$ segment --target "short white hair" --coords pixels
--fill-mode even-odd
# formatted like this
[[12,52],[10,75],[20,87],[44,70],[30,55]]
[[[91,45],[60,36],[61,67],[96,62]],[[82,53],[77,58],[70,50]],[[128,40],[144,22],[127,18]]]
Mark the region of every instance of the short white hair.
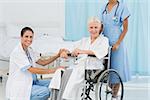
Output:
[[102,24],[99,18],[97,17],[90,17],[88,20],[88,25],[91,23],[95,22],[100,24],[101,26]]

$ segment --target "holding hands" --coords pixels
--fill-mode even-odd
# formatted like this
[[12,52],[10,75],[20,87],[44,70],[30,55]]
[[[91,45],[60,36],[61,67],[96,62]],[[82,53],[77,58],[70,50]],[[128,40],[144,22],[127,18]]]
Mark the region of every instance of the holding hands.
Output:
[[[60,55],[60,57],[67,59],[68,58],[68,54],[70,54],[70,52],[66,49],[60,49],[59,53]],[[71,56],[78,56],[79,54],[83,54],[85,52],[83,50],[76,48],[76,50],[75,48],[71,54]]]
[[83,54],[84,53],[83,50],[77,48],[73,50],[75,51],[72,52],[72,56],[78,56],[79,54]]
[[70,52],[66,49],[60,49],[59,54],[60,52],[60,57],[67,59],[68,57],[68,53]]

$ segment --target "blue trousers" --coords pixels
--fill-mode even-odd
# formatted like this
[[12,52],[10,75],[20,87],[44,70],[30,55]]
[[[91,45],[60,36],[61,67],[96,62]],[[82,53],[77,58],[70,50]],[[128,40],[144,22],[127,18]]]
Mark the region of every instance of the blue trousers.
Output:
[[50,81],[51,80],[34,80],[33,83],[32,87],[30,100],[47,100],[49,98],[50,94],[50,92],[48,88]]

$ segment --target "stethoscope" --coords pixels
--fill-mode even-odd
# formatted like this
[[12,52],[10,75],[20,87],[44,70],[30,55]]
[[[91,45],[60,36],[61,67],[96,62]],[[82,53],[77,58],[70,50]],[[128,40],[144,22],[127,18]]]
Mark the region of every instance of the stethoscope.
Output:
[[[118,22],[117,11],[119,7],[119,3],[120,4],[118,0],[117,2],[117,7],[114,14],[113,18],[112,18],[114,22]],[[105,9],[102,14],[103,16],[104,13],[107,14],[107,7],[109,3],[107,3],[107,6],[106,4]]]

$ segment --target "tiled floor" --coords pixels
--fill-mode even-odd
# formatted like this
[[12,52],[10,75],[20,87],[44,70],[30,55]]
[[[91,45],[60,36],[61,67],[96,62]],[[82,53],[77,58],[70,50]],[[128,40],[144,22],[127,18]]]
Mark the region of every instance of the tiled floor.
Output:
[[[125,89],[124,100],[150,100],[150,77],[139,77],[137,78],[133,78],[132,81],[125,83],[124,84]],[[0,83],[0,100],[5,100],[5,87],[6,79],[5,77],[2,83]]]

